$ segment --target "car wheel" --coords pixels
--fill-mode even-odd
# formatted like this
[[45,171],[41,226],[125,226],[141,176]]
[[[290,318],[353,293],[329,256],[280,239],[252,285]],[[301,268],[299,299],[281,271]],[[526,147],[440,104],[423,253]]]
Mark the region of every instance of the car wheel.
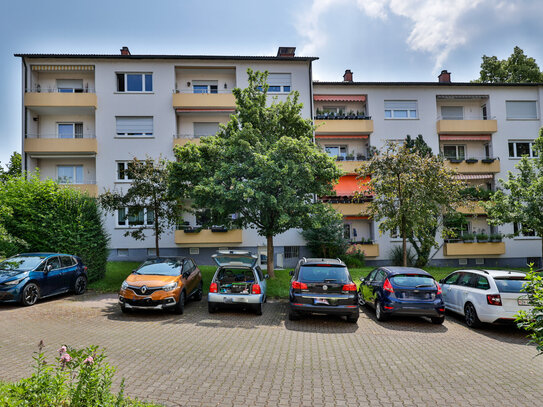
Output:
[[299,313],[292,310],[289,310],[288,315],[288,319],[291,321],[295,321],[300,319],[301,317],[301,315]]
[[39,288],[37,284],[33,283],[28,283],[23,289],[21,297],[21,301],[22,305],[26,306],[30,306],[35,304],[38,299],[40,295]]
[[199,286],[194,296],[194,300],[197,301],[201,301],[203,297],[203,284],[204,283],[200,282]]
[[464,313],[466,325],[471,328],[476,328],[480,326],[481,322],[478,317],[477,314],[476,310],[472,303],[467,302],[464,308]]
[[361,291],[359,291],[358,294],[358,303],[360,307],[362,307],[366,305],[366,302],[363,296]]
[[443,324],[445,320],[445,316],[441,316],[443,317],[431,317],[431,320],[432,324],[436,324],[438,325]]
[[262,315],[263,311],[263,305],[262,303],[258,303],[253,305],[253,310],[256,315]]
[[376,319],[381,322],[385,321],[387,318],[387,317],[384,312],[382,305],[380,301],[376,301],[375,304],[375,311]]
[[184,310],[185,302],[186,298],[185,291],[181,291],[178,301],[174,308],[174,313],[179,314],[183,314]]
[[84,293],[85,293],[87,286],[87,279],[85,276],[81,275],[79,276],[78,276],[74,284],[74,292],[76,295],[80,295]]
[[219,307],[215,304],[213,303],[209,303],[208,301],[208,311],[209,313],[213,313],[217,312],[218,308]]
[[357,323],[358,319],[359,319],[359,315],[357,314],[355,315],[351,315],[347,316],[347,322],[352,323]]

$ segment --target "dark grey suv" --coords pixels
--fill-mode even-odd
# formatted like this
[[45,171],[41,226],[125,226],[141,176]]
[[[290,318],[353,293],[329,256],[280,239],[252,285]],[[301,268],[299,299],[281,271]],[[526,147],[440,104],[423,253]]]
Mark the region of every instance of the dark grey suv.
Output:
[[359,317],[357,285],[353,282],[347,267],[340,259],[302,258],[291,273],[292,277],[289,295],[290,301],[289,320],[296,320],[304,314],[313,313],[346,316],[349,322],[356,323]]

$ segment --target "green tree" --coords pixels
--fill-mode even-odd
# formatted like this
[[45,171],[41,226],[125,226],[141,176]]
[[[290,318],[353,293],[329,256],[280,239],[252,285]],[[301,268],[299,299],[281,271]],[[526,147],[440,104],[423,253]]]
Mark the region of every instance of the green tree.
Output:
[[267,240],[267,266],[269,274],[274,277],[274,236],[293,228],[304,227],[314,209],[314,196],[332,195],[332,184],[342,175],[333,160],[312,142],[313,128],[311,121],[302,118],[300,114],[302,108],[297,91],[292,93],[284,101],[267,104],[267,73],[254,72],[248,69],[248,88],[232,90],[236,98],[237,110],[227,125],[221,127],[217,135],[203,138],[198,146],[191,143],[175,149],[176,161],[171,163],[171,192],[179,198],[190,198],[196,208],[211,210],[215,224],[229,227],[254,228]]
[[6,181],[8,177],[18,176],[22,174],[22,159],[21,154],[17,152],[13,152],[7,165],[5,171],[0,165],[0,182]]
[[343,215],[339,213],[327,204],[317,204],[311,218],[311,222],[303,229],[302,234],[307,243],[307,246],[315,257],[330,257],[335,258],[344,255],[348,246],[348,242],[344,235]]
[[500,60],[495,56],[490,57],[483,54],[481,66],[480,77],[474,82],[491,83],[537,83],[543,81],[543,75],[538,66],[535,59],[524,54],[522,49],[516,46],[512,54],[508,59]]
[[3,247],[6,255],[11,255],[24,250],[40,252],[63,252],[79,256],[88,267],[89,282],[104,277],[107,259],[109,239],[104,229],[101,214],[95,199],[73,189],[62,187],[52,180],[40,181],[38,172],[27,176],[23,175],[10,177],[0,185],[0,219],[1,225],[12,239]]
[[529,336],[532,342],[534,343],[539,354],[543,354],[543,278],[541,274],[532,270],[526,276],[527,281],[522,290],[527,293],[530,304],[533,308],[527,311],[523,310],[519,311],[516,320],[518,327],[526,330],[530,332]]
[[[104,210],[115,213],[117,209],[128,210],[125,214],[132,226],[124,235],[129,236],[137,240],[146,240],[145,231],[151,227],[155,238],[156,255],[160,256],[159,241],[162,234],[177,223],[179,211],[179,203],[177,198],[171,196],[168,192],[168,170],[167,161],[161,158],[156,161],[150,158],[142,160],[135,158],[128,164],[129,177],[132,181],[126,192],[108,190],[99,196],[99,201]],[[144,210],[147,216],[147,225],[143,220]]]
[[455,172],[445,167],[443,160],[439,157],[431,155],[422,155],[406,146],[393,143],[388,143],[384,151],[363,164],[359,171],[360,179],[368,179],[367,185],[372,193],[373,199],[369,208],[372,218],[379,223],[379,231],[384,232],[390,232],[398,230],[402,240],[403,266],[407,266],[407,240],[411,237],[415,237],[419,240],[420,244],[413,240],[415,249],[418,254],[429,251],[428,247],[438,247],[435,231],[440,224],[442,217],[448,213],[454,212],[456,208],[465,202],[460,194],[463,184],[455,178]]
[[[516,223],[520,225],[517,231],[512,234],[514,236],[533,231],[538,236],[543,237],[543,212],[542,208],[543,200],[543,128],[541,128],[533,148],[538,154],[537,158],[531,159],[526,156],[522,157],[520,161],[515,167],[518,171],[508,173],[507,180],[499,179],[501,186],[492,196],[489,202],[483,203],[489,218],[489,225],[501,225],[507,223]],[[542,256],[543,254],[543,238],[542,240]]]

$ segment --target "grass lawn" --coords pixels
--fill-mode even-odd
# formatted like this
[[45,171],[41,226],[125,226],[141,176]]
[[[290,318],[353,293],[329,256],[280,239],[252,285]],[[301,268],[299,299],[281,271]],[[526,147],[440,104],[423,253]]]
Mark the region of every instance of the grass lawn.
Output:
[[[133,270],[139,266],[140,262],[108,262],[105,277],[98,281],[89,284],[90,289],[100,292],[118,292],[121,285],[124,280]],[[271,298],[288,298],[289,286],[291,277],[289,273],[291,269],[284,269],[282,270],[275,270],[276,278],[268,280],[267,296]],[[427,267],[423,268],[434,277],[438,281],[452,272],[462,267]],[[204,294],[208,292],[210,283],[216,268],[215,266],[199,266],[203,277]],[[350,269],[351,276],[358,285],[360,279],[368,275],[374,267],[367,266],[362,268]],[[516,270],[527,272],[527,268]]]

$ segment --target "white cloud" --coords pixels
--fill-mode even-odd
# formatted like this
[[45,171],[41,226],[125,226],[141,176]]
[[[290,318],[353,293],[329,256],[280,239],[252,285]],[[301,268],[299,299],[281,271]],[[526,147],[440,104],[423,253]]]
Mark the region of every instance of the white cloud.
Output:
[[[435,70],[440,68],[451,51],[469,41],[469,32],[462,24],[462,18],[471,11],[485,3],[487,7],[493,8],[498,7],[506,8],[507,3],[503,2],[496,4],[491,0],[356,0],[356,7],[370,18],[381,19],[384,23],[391,14],[409,19],[411,25],[409,35],[406,39],[406,43],[410,49],[431,54],[435,59]],[[342,5],[353,5],[352,1],[342,0],[313,0],[311,7],[298,21],[298,32],[307,40],[301,48],[301,55],[316,55],[319,49],[325,48],[328,40],[327,35],[319,21],[326,11],[333,7],[340,10]],[[344,7],[346,11],[350,7]]]

